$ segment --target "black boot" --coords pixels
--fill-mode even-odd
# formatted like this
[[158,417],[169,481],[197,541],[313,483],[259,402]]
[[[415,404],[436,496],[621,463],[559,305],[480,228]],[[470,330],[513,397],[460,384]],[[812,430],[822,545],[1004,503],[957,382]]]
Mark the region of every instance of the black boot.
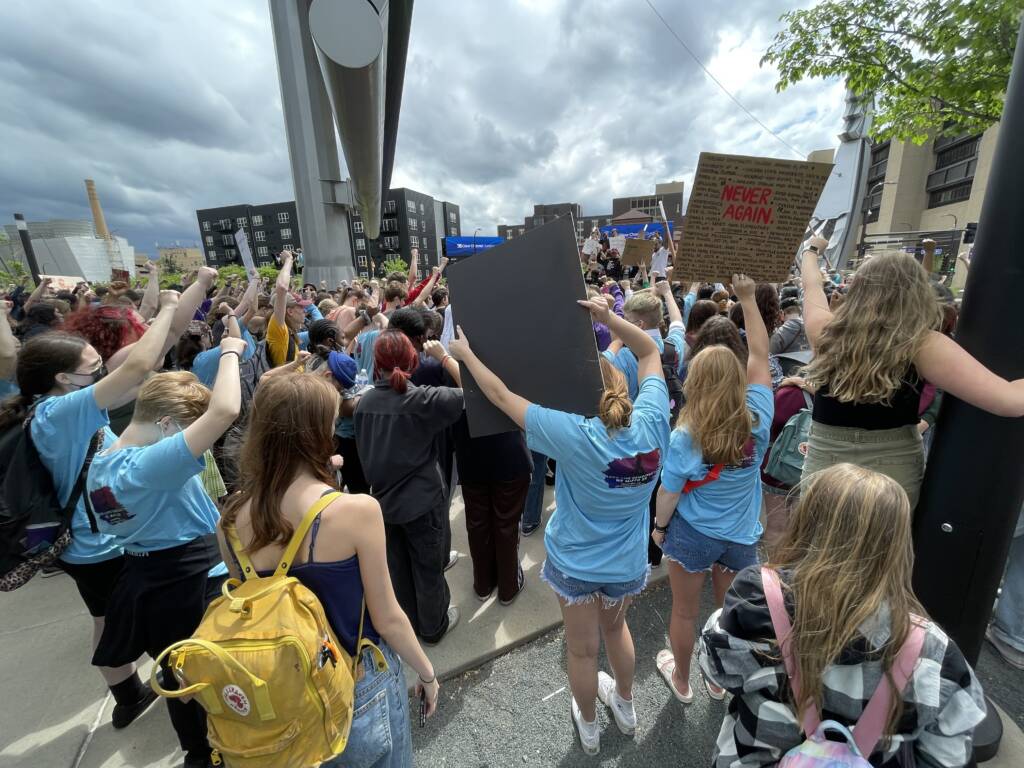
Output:
[[112,716],[112,724],[115,729],[121,729],[127,727],[153,704],[157,698],[157,694],[150,688],[143,684],[137,673],[136,673],[120,683],[109,687],[115,701]]

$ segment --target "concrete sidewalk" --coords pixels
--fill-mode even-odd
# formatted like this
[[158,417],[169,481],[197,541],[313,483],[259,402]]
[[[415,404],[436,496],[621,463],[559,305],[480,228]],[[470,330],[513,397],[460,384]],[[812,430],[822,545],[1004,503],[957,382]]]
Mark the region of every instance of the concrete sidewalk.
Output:
[[[461,623],[438,647],[426,649],[444,683],[442,712],[423,730],[413,729],[417,764],[434,766],[589,764],[577,747],[563,710],[567,708],[559,607],[551,591],[537,576],[544,557],[542,530],[522,542],[522,561],[528,584],[524,592],[510,607],[502,607],[494,597],[482,604],[473,593],[462,502],[458,495],[452,506],[453,543],[465,556],[448,574],[453,603],[464,608]],[[91,622],[69,577],[62,575],[47,579],[37,578],[20,590],[0,597],[5,621],[0,636],[0,677],[4,699],[0,703],[0,768],[144,768],[173,768],[183,760],[162,702],[124,731],[115,731],[109,722],[113,703],[96,672],[89,667]],[[638,679],[645,687],[638,700],[658,719],[650,727],[670,722],[674,711],[648,657],[664,642],[669,589],[655,586],[637,601],[630,614],[638,656]],[[683,718],[704,735],[691,734],[683,740],[688,758],[679,760],[663,750],[676,742],[681,733],[669,724],[671,739],[660,731],[623,747],[614,765],[649,765],[669,757],[667,764],[705,766],[721,715],[696,706]],[[1024,738],[1016,724],[1024,723],[1024,673],[1010,670],[987,651],[977,672],[996,702],[1011,712],[1004,720],[1007,734],[999,759],[985,765],[995,768],[1018,768],[1024,764]],[[508,752],[520,733],[529,742],[558,745],[552,751]],[[548,488],[544,521],[551,515],[552,495]],[[665,580],[664,569],[655,570],[652,584]],[[487,662],[524,644],[529,644],[491,663]],[[551,692],[557,692],[549,701],[538,701]]]

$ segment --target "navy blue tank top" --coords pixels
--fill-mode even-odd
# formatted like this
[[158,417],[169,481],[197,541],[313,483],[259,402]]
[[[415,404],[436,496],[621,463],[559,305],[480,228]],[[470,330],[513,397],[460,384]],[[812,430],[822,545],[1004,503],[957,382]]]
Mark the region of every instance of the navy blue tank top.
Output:
[[[330,562],[315,562],[313,554],[321,519],[318,514],[312,525],[307,562],[293,567],[289,570],[289,575],[294,576],[317,596],[323,606],[327,619],[339,641],[350,655],[354,654],[360,620],[360,608],[363,603],[363,588],[357,555],[340,561]],[[378,645],[381,639],[366,610],[363,626],[363,637]],[[273,570],[258,571],[260,578],[273,575]]]

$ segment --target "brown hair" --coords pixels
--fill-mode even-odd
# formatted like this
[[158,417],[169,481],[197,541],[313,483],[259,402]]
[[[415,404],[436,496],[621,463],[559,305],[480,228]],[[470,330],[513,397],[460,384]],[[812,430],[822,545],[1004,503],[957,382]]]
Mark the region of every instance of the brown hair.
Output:
[[733,351],[725,346],[712,346],[706,348],[690,361],[684,386],[686,402],[679,415],[676,427],[687,429],[693,443],[701,450],[705,463],[734,465],[742,462],[746,445],[750,438],[753,421],[746,403],[746,374]]
[[136,399],[132,422],[154,421],[165,416],[170,416],[181,425],[191,424],[207,410],[212,392],[190,371],[172,371],[154,375],[143,384]]
[[334,486],[336,481],[328,469],[330,457],[334,452],[334,433],[339,397],[337,391],[324,377],[299,373],[284,373],[262,380],[256,390],[240,455],[239,473],[245,480],[238,493],[230,497],[222,516],[224,525],[234,526],[240,507],[249,502],[252,538],[246,551],[251,553],[270,545],[287,543],[295,529],[280,513],[280,503],[291,484],[301,472],[307,471],[324,484]]
[[609,431],[629,426],[633,408],[633,404],[629,397],[627,383],[623,374],[615,366],[602,356],[600,360],[600,364],[604,385],[599,405],[599,418]]
[[706,348],[717,345],[727,347],[735,354],[741,365],[746,366],[748,358],[748,350],[741,337],[735,323],[727,317],[716,315],[707,320],[698,332],[689,352],[690,359],[694,358]]
[[686,326],[686,330],[687,334],[695,334],[709,318],[718,314],[719,308],[717,303],[709,300],[704,299],[696,301],[691,309]]
[[79,364],[88,342],[80,336],[60,331],[50,331],[31,338],[22,345],[17,355],[15,377],[20,393],[11,396],[0,405],[0,429],[5,429],[25,418],[29,407],[37,396],[45,395],[57,385],[56,376],[60,373],[73,372]]
[[[891,684],[891,668],[912,627],[911,614],[927,617],[912,588],[913,557],[910,501],[901,486],[891,478],[845,462],[815,473],[803,490],[770,568],[783,571],[784,589],[792,595],[795,611],[792,627],[792,648],[800,673],[802,702],[796,702],[799,722],[810,701],[821,711],[823,696],[823,674],[857,638],[861,624],[887,610],[890,617],[890,635],[882,650],[881,663]],[[902,711],[902,696],[893,696],[885,733],[892,735]]]

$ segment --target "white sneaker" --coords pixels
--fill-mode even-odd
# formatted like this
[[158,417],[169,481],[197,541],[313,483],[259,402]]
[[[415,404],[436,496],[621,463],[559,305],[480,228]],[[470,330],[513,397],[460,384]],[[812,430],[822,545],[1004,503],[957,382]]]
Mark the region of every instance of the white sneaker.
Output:
[[617,726],[624,735],[634,736],[637,724],[637,719],[633,701],[622,699],[617,691],[615,681],[612,677],[603,671],[598,672],[598,696],[602,703],[610,708]]
[[600,747],[600,732],[596,718],[593,722],[586,722],[583,718],[580,710],[574,697],[572,697],[571,704],[571,713],[573,721],[578,731],[582,747],[584,752],[589,755],[595,755],[599,753]]

